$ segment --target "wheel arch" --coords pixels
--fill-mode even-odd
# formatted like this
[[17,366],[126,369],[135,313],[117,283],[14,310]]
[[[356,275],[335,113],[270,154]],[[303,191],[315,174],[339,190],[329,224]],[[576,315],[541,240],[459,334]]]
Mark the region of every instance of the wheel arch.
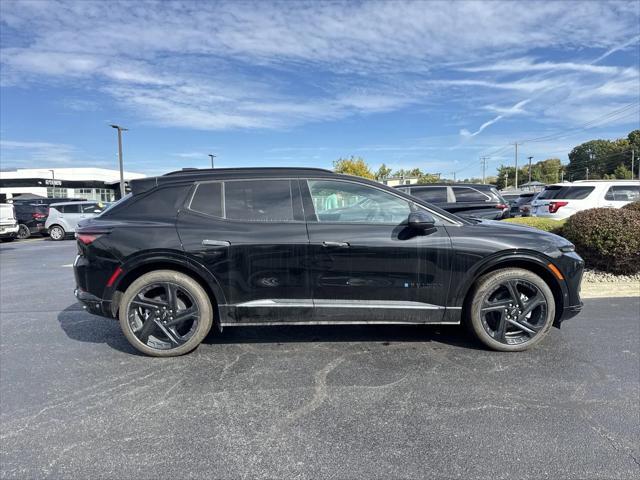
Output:
[[542,278],[549,287],[554,297],[555,309],[555,313],[554,324],[557,325],[563,311],[564,305],[564,300],[567,295],[567,288],[564,281],[559,280],[548,267],[549,261],[545,261],[537,256],[533,255],[511,255],[500,257],[487,262],[477,269],[471,278],[461,291],[459,295],[462,299],[462,304],[463,320],[466,316],[478,280],[483,276],[494,271],[509,268],[521,268],[530,271]]
[[179,272],[189,276],[198,282],[205,291],[211,300],[214,314],[214,324],[220,328],[220,318],[219,305],[225,303],[224,293],[216,279],[207,271],[201,266],[183,258],[159,257],[155,257],[138,258],[135,263],[131,264],[124,263],[122,267],[123,274],[114,284],[110,289],[111,305],[111,313],[116,318],[121,297],[128,287],[138,278],[143,275],[152,271],[161,270],[170,270]]

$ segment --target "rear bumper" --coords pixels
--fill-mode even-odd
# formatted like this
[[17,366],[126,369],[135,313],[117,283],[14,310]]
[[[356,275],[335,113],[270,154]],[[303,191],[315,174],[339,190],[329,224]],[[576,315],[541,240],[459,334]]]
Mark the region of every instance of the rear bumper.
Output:
[[15,225],[6,224],[0,226],[0,238],[14,238],[16,237],[19,230],[19,226],[17,224]]
[[82,304],[84,309],[93,314],[110,318],[113,318],[110,301],[104,300],[88,292],[84,291],[77,286],[74,291],[75,298]]

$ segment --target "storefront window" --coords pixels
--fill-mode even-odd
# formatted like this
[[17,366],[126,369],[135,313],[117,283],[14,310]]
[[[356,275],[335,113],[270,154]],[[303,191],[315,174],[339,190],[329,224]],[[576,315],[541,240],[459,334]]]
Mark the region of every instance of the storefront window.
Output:
[[47,187],[47,197],[50,198],[67,198],[68,196],[68,189],[64,188],[56,187]]

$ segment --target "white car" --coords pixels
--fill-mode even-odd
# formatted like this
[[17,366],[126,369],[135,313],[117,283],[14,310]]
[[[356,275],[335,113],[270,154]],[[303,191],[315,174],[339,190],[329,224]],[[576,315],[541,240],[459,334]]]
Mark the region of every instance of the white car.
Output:
[[82,201],[80,202],[73,202],[55,203],[50,205],[48,217],[45,226],[49,234],[51,239],[57,241],[62,240],[69,234],[73,234],[79,222],[84,219],[94,217],[101,213],[106,207],[106,203],[91,201]]
[[597,180],[589,181],[585,180],[548,185],[531,204],[531,214],[535,217],[545,217],[559,220],[567,218],[579,211],[594,208],[620,208],[629,203],[640,200],[640,181],[632,180]]
[[0,206],[0,239],[3,241],[13,241],[17,236],[19,228],[15,215],[15,210],[12,204],[1,203]]

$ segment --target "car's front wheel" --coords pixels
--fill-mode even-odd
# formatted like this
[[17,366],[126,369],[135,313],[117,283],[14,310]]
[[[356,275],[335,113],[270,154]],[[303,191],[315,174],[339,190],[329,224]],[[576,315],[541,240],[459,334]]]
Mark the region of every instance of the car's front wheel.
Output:
[[544,338],[553,324],[555,313],[555,303],[553,294],[545,281],[533,272],[518,268],[507,268],[487,273],[478,282],[468,312],[471,328],[476,337],[487,346],[497,351],[522,351],[534,346]]
[[60,241],[64,239],[66,234],[64,228],[58,225],[55,225],[49,228],[49,235],[52,240],[56,241]]
[[129,342],[138,350],[148,355],[162,357],[183,355],[195,349],[207,335],[212,326],[213,312],[211,301],[207,293],[197,281],[183,273],[169,270],[158,270],[143,275],[132,283],[125,292],[120,303],[119,312],[120,325]]

